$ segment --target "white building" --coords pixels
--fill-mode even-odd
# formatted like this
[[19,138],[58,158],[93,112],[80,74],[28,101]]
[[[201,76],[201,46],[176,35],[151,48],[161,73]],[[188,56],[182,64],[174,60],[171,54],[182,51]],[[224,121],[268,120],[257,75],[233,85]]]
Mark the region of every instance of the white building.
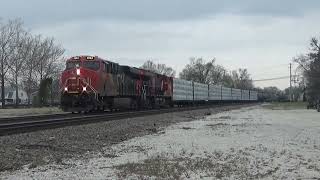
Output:
[[[5,93],[5,104],[11,105],[9,104],[15,104],[17,100],[16,97],[16,90],[14,89],[8,89]],[[28,102],[28,98],[27,93],[23,90],[22,89],[18,89],[18,100],[19,104],[27,104]]]

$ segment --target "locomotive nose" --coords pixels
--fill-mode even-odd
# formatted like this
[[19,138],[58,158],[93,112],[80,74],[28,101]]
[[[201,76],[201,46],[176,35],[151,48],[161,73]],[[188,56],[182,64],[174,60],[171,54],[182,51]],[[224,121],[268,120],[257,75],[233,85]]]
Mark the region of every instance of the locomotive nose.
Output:
[[90,93],[92,90],[91,80],[93,76],[92,74],[85,69],[80,67],[78,67],[73,69],[67,73],[67,77],[65,81],[64,92],[66,93],[73,94]]

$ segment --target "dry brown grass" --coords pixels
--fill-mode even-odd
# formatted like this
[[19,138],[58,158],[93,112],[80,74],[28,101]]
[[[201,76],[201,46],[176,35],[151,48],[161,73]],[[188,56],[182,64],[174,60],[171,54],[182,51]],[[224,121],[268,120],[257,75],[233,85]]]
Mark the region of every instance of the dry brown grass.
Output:
[[272,103],[263,105],[264,108],[275,110],[289,110],[302,109],[306,109],[307,107],[307,103],[305,102],[274,102]]
[[[272,175],[275,170],[276,172],[278,168],[272,169],[271,171],[267,171],[263,173],[257,173],[253,174],[250,170],[250,164],[252,164],[250,158],[250,154],[240,150],[238,151],[234,150],[228,153],[219,152],[215,152],[211,154],[207,154],[206,157],[192,157],[192,155],[182,156],[171,158],[164,156],[160,156],[152,157],[141,162],[132,163],[132,162],[112,167],[117,170],[117,174],[119,179],[129,178],[133,176],[143,179],[153,178],[158,179],[181,179],[199,177],[201,178],[206,177],[210,177],[216,179],[226,178],[247,179],[254,179],[267,177]],[[257,165],[260,165],[260,163],[267,163],[265,162],[253,162]]]

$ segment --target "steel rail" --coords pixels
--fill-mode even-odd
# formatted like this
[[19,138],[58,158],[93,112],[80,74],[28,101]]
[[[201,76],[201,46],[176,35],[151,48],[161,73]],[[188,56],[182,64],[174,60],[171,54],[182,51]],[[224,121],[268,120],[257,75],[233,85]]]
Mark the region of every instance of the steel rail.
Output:
[[[81,114],[77,116],[62,117],[54,116],[43,116],[37,119],[28,119],[23,120],[23,117],[15,119],[10,121],[6,120],[0,120],[0,136],[21,133],[30,132],[40,130],[49,129],[68,126],[77,125],[107,121],[119,119],[131,118],[152,115],[166,113],[182,111],[187,111],[199,109],[213,108],[219,106],[230,106],[235,104],[222,104],[218,105],[200,106],[173,108],[157,109],[137,111],[117,112],[110,113],[90,114]],[[237,105],[242,105],[241,103]]]

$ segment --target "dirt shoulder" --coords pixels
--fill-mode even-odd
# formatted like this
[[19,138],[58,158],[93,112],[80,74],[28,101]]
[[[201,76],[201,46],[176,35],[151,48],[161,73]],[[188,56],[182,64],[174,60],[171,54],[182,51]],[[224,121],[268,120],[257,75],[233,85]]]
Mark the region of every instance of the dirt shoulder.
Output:
[[0,109],[0,118],[12,117],[23,116],[39,115],[52,114],[57,114],[64,113],[60,108],[56,107],[44,107],[42,108],[26,108],[8,109]]
[[303,109],[307,109],[307,102],[273,102],[271,103],[267,103],[263,104],[263,107],[273,110],[292,110]]
[[88,158],[88,154],[92,152],[96,152],[104,154],[104,156],[110,156],[109,154],[105,154],[104,148],[132,138],[149,134],[155,133],[167,126],[178,122],[191,121],[209,114],[213,114],[234,109],[237,109],[244,106],[236,105],[223,107],[217,107],[209,109],[196,110],[185,112],[179,112],[162,114],[158,115],[135,118],[124,119],[92,124],[67,127],[22,134],[0,137],[0,172],[21,169],[28,169],[52,163],[59,164],[63,164],[65,159],[76,158]]

